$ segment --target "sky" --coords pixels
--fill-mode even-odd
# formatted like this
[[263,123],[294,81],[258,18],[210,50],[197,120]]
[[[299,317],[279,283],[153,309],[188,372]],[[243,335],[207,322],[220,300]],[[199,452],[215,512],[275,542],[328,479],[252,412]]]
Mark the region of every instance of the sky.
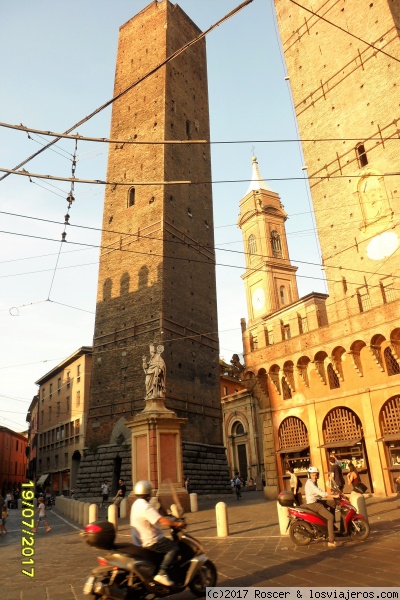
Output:
[[[301,150],[298,134],[272,0],[255,0],[217,28],[206,37],[210,110],[212,168],[220,354],[228,363],[233,353],[242,354],[240,319],[247,316],[244,285],[240,276],[244,273],[243,241],[237,224],[240,201],[248,189],[253,152],[257,157],[261,175],[279,195],[289,217],[286,226],[291,261],[298,267],[299,296],[315,291],[326,292]],[[27,430],[26,413],[37,388],[34,382],[82,346],[92,344],[97,286],[98,265],[104,186],[76,184],[66,243],[60,243],[71,183],[10,175],[0,181],[0,424],[16,431]],[[0,65],[1,71],[0,122],[62,133],[112,97],[119,27],[147,5],[150,0],[70,0],[66,2],[20,0],[3,4],[0,26]],[[51,139],[0,126],[0,168],[13,169]],[[29,172],[70,177],[74,140],[63,140],[23,166]],[[181,0],[177,3],[203,31],[241,4],[238,0]],[[85,179],[106,179],[107,144],[78,142],[76,176]],[[108,107],[77,129],[80,135],[108,138],[112,111]]]

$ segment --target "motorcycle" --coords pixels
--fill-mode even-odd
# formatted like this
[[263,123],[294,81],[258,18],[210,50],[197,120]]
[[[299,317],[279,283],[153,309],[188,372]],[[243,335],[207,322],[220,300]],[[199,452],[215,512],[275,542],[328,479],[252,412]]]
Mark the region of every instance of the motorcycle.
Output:
[[[311,541],[324,540],[328,539],[327,521],[321,516],[310,509],[305,505],[296,506],[294,495],[290,492],[281,492],[278,497],[280,505],[288,507],[289,519],[288,526],[290,536],[294,543],[300,546],[307,546]],[[333,491],[340,496],[335,500],[336,506],[340,508],[342,528],[342,536],[347,536],[357,541],[363,541],[368,538],[370,531],[370,527],[364,516],[358,513],[355,507],[350,503],[348,498],[337,488]]]
[[167,573],[174,582],[174,586],[166,587],[152,580],[155,575],[164,556],[130,543],[115,543],[115,529],[112,523],[105,521],[98,521],[86,526],[82,535],[90,545],[111,551],[111,553],[98,558],[99,567],[93,569],[84,586],[83,593],[93,600],[104,598],[118,600],[135,600],[160,598],[179,593],[188,588],[198,597],[206,595],[206,588],[215,586],[217,581],[217,571],[215,565],[206,555],[202,544],[186,531],[186,523],[181,515],[182,511],[178,509],[173,510],[168,515],[182,520],[182,526],[179,530],[171,528],[172,538],[178,543],[180,551],[177,559]]

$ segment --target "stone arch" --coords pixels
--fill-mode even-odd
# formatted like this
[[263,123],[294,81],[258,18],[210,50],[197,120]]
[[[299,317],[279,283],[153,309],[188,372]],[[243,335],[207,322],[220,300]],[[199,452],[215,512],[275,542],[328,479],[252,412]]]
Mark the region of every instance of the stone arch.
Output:
[[338,406],[329,411],[323,420],[322,429],[325,444],[345,441],[359,439],[363,438],[363,430],[361,421],[357,414],[346,406]]
[[371,339],[370,348],[375,360],[383,372],[384,368],[383,363],[382,349],[382,345],[386,338],[381,334],[375,334]]
[[297,368],[298,372],[306,386],[309,387],[308,366],[311,361],[311,359],[307,356],[303,356],[298,359],[297,364]]
[[293,392],[295,391],[294,367],[294,363],[290,360],[289,360],[284,363],[283,368],[284,376],[290,387]]
[[398,435],[400,439],[400,396],[396,395],[388,399],[383,405],[380,411],[379,416],[380,431],[382,436],[393,436]]
[[314,358],[314,362],[316,370],[322,382],[322,383],[327,384],[326,377],[325,362],[328,357],[327,353],[324,351],[320,351],[315,354]]
[[124,417],[120,417],[120,418],[115,424],[111,433],[109,444],[116,444],[121,445],[122,443],[127,444],[131,444],[131,432],[126,426],[127,421]]
[[390,334],[390,342],[393,349],[396,355],[396,358],[400,358],[400,328],[395,328]]
[[360,354],[362,349],[366,347],[366,343],[362,340],[356,340],[351,345],[349,354],[351,355],[353,360],[353,364],[356,370],[360,376],[363,376],[363,366]]
[[393,354],[392,349],[388,346],[384,349],[383,355],[387,372],[389,376],[394,376],[392,375],[400,374],[400,366],[398,362]]
[[343,362],[343,356],[346,352],[346,351],[342,346],[338,346],[333,349],[333,350],[331,354],[331,359],[333,368],[336,373],[337,377],[338,375],[342,381],[344,380],[343,371],[342,360]]
[[234,473],[239,472],[240,475],[246,479],[248,474],[250,458],[249,435],[249,425],[246,416],[241,413],[234,413],[228,426],[228,433],[231,446],[232,458],[232,462],[231,466]]
[[281,394],[280,381],[280,369],[279,365],[275,364],[270,367],[269,372],[269,376],[279,394]]
[[299,418],[294,416],[290,416],[283,419],[278,428],[278,439],[281,448],[286,448],[292,446],[305,446],[309,445],[307,425]]
[[260,386],[264,393],[265,394],[269,397],[268,382],[268,375],[265,369],[261,368],[258,372],[257,376]]
[[248,380],[255,379],[255,373],[251,371],[246,371],[244,374],[243,378],[244,380]]

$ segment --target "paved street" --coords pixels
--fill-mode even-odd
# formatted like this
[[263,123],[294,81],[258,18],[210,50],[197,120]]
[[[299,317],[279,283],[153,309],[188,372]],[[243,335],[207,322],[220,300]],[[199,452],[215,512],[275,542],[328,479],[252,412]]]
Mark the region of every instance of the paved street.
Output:
[[[366,499],[371,529],[370,539],[363,543],[346,542],[339,548],[329,550],[325,543],[312,544],[307,547],[295,547],[288,536],[279,536],[276,501],[266,501],[261,492],[248,492],[238,501],[231,496],[220,498],[199,498],[199,512],[187,515],[189,531],[204,542],[207,553],[217,566],[220,586],[296,586],[300,587],[357,586],[399,586],[398,561],[400,554],[400,499]],[[1,578],[1,600],[83,600],[82,588],[86,578],[101,552],[88,546],[79,536],[80,526],[53,511],[48,511],[48,520],[53,530],[47,534],[44,527],[35,535],[35,578],[29,578],[20,572],[31,567],[21,565],[21,511],[11,509],[8,523],[9,534],[0,536]],[[228,504],[230,536],[224,539],[216,538],[215,505],[220,499]],[[122,519],[117,537],[120,542],[129,540],[128,519]],[[189,591],[175,597],[181,600],[193,598]]]

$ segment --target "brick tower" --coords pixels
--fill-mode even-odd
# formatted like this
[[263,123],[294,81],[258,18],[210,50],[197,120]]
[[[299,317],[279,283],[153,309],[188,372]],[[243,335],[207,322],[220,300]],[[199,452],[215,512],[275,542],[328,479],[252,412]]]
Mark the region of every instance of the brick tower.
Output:
[[[98,486],[99,477],[109,477],[112,468],[114,483],[121,474],[130,480],[130,433],[124,424],[144,408],[145,380],[142,357],[149,354],[149,344],[163,344],[166,367],[166,406],[188,421],[182,430],[184,471],[196,492],[223,488],[229,477],[222,440],[219,388],[219,368],[210,150],[207,144],[162,144],[164,140],[210,140],[205,40],[201,40],[113,103],[110,138],[154,143],[109,145],[107,181],[122,182],[105,190],[102,243],[99,273],[91,393],[87,432],[87,454],[81,468],[80,489]],[[156,67],[170,55],[200,34],[200,30],[180,8],[166,0],[159,2],[155,0],[120,28],[114,91],[115,95]],[[100,459],[104,467],[97,464],[95,475],[90,470]],[[186,181],[192,184],[167,184],[173,181]]]
[[316,220],[330,295],[327,305],[329,321],[343,320],[394,299],[396,285],[392,277],[400,267],[398,247],[399,178],[400,162],[399,144],[400,92],[398,81],[400,10],[399,2],[391,0],[374,0],[361,8],[359,0],[305,0],[301,4],[313,14],[286,0],[274,0],[301,138],[308,140],[328,139],[333,141],[304,141],[303,148],[309,177]]

